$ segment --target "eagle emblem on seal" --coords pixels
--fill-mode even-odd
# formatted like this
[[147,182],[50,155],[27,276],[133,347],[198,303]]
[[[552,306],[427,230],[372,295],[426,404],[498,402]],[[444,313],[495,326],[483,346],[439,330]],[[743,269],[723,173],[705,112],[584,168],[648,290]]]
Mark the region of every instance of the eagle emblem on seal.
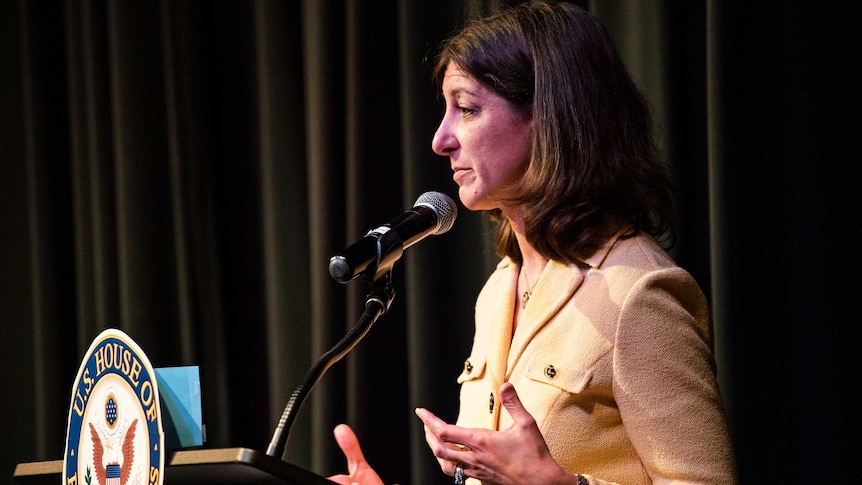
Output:
[[138,420],[136,418],[131,424],[122,437],[115,441],[107,439],[105,445],[92,423],[88,423],[90,428],[92,440],[94,465],[98,485],[126,485],[131,473],[134,456],[134,441],[135,431]]

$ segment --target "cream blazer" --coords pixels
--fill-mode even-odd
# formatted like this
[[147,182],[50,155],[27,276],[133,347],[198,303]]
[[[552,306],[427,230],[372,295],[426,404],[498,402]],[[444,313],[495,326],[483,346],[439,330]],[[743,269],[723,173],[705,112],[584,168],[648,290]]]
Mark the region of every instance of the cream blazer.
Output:
[[730,484],[737,483],[733,455],[716,378],[708,306],[700,288],[688,273],[677,266],[653,239],[643,234],[628,238],[615,238],[585,262],[569,265],[550,260],[538,280],[513,337],[512,324],[519,265],[506,258],[499,263],[477,298],[473,348],[457,381],[461,384],[459,425],[497,430],[508,428],[513,422],[496,397],[500,384],[511,381],[524,405],[536,420],[555,460],[567,471],[584,475],[593,484]]

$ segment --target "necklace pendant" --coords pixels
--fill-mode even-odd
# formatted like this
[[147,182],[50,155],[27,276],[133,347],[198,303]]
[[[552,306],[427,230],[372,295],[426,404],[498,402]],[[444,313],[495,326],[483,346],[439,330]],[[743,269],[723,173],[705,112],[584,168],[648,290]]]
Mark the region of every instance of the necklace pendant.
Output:
[[522,295],[521,301],[522,309],[525,309],[528,302],[531,296],[531,292],[529,291],[524,291]]

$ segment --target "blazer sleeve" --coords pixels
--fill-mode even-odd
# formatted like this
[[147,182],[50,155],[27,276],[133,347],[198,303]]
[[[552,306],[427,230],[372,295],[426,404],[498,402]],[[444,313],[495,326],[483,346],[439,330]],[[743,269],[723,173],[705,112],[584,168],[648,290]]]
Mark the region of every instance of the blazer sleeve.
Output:
[[623,302],[618,324],[613,361],[613,382],[614,392],[625,428],[654,484],[685,483],[736,484],[736,477],[732,449],[716,377],[708,306],[705,298],[693,278],[681,268],[676,267],[656,270],[645,274],[634,284]]

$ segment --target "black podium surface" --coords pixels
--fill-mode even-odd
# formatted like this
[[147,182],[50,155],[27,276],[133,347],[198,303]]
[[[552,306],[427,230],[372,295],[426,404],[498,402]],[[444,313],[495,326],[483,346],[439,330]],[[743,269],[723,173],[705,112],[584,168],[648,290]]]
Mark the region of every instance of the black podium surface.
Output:
[[[173,454],[164,471],[164,485],[204,484],[219,485],[333,485],[331,481],[309,471],[265,454],[248,448],[224,448],[177,451]],[[61,482],[62,474],[63,460],[18,464],[13,477],[18,483],[37,485],[55,485]]]

